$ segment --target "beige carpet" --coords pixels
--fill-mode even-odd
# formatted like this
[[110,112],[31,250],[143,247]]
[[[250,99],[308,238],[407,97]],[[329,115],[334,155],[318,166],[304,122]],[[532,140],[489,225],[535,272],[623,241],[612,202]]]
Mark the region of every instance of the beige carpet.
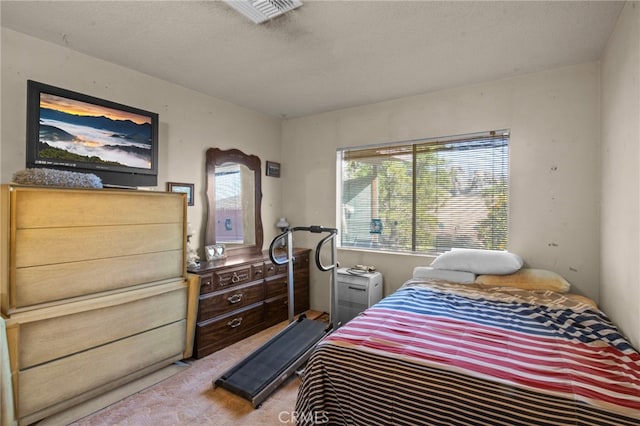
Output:
[[269,425],[294,424],[293,413],[300,379],[295,375],[267,399],[260,408],[254,410],[250,402],[221,388],[212,389],[212,380],[222,374],[245,356],[286,326],[287,322],[283,322],[235,344],[199,360],[192,359],[185,361],[192,366],[157,384],[73,423],[74,426],[117,425],[125,426],[162,425]]

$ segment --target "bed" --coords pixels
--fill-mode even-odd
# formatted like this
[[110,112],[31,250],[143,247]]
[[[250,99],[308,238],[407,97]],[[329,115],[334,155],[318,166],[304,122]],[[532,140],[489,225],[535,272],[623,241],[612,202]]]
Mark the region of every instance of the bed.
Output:
[[319,344],[306,366],[296,405],[297,424],[365,425],[640,425],[640,356],[605,315],[586,298],[547,290],[530,291],[511,287],[462,284],[430,279],[412,279],[395,292],[334,332]]

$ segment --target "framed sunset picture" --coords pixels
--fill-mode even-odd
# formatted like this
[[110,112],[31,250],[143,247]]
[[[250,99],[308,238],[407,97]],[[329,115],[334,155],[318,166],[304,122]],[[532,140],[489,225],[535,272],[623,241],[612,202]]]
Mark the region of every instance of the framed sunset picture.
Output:
[[103,178],[103,182],[107,184],[130,186],[148,186],[157,184],[158,128],[158,115],[151,112],[32,81],[28,81],[27,133],[27,167],[42,167],[91,172]]

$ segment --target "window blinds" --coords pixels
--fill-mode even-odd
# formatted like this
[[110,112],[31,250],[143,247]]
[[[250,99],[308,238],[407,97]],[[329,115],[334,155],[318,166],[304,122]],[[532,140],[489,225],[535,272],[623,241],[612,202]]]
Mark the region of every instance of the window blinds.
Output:
[[506,248],[508,199],[509,131],[502,130],[485,133],[342,150],[338,151],[341,194],[340,206],[341,242],[342,247],[359,247],[380,250],[431,253],[440,253],[455,247],[502,249]]

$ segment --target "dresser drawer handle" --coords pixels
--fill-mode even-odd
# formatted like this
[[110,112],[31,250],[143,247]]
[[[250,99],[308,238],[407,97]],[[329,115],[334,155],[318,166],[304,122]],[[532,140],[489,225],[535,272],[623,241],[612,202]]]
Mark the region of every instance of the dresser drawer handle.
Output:
[[241,280],[239,276],[238,276],[236,272],[234,272],[232,278],[231,277],[231,282],[235,284],[236,283],[237,283]]
[[226,324],[232,328],[235,328],[241,325],[243,318],[241,317],[237,318],[235,318]]
[[241,293],[237,293],[233,295],[228,297],[227,299],[229,303],[234,304],[239,302],[242,300],[243,294]]

